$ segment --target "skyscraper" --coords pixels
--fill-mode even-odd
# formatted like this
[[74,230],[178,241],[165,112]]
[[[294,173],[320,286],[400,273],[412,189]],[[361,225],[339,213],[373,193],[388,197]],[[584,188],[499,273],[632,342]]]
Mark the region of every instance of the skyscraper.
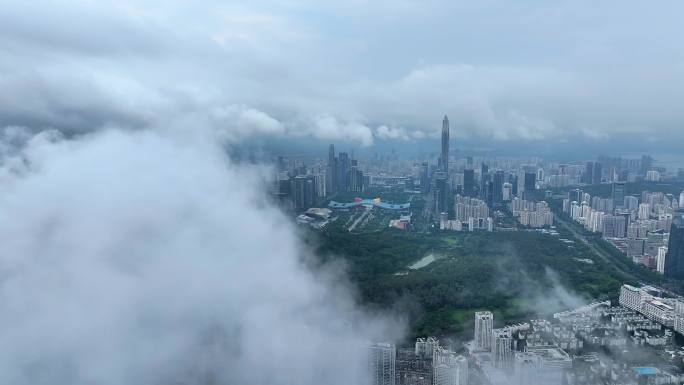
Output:
[[641,165],[640,163],[641,169],[641,176],[645,176],[648,171],[651,170],[653,163],[653,158],[649,155],[643,155],[641,158]]
[[435,212],[438,215],[443,212],[448,212],[449,192],[447,181],[447,177],[446,173],[442,171],[438,171],[433,174],[433,181],[434,185],[432,190],[434,198]]
[[493,198],[494,204],[501,204],[503,201],[503,187],[505,175],[504,171],[499,170],[494,173],[493,188]]
[[305,210],[313,206],[317,195],[316,190],[315,178],[311,175],[299,175],[294,178],[290,179],[291,186],[290,189],[294,209],[298,211]]
[[430,191],[429,170],[429,163],[427,162],[422,162],[419,171],[420,185],[421,193],[425,194],[429,192]]
[[612,196],[614,204],[614,207],[623,207],[624,203],[624,200],[626,192],[626,186],[625,182],[613,182],[612,191]]
[[593,179],[591,183],[596,184],[600,184],[602,180],[602,164],[598,162],[595,162],[593,166]]
[[484,162],[481,164],[480,181],[480,197],[481,199],[486,201],[487,193],[487,185],[489,181],[489,167]]
[[396,349],[394,345],[386,343],[373,344],[369,349],[369,366],[372,378],[371,385],[395,385],[395,381]]
[[523,199],[530,200],[533,198],[534,191],[536,190],[536,173],[525,172],[524,177],[524,184]]
[[678,214],[673,220],[670,231],[669,240],[665,260],[664,273],[667,278],[684,279],[684,214]]
[[337,160],[335,154],[334,145],[330,143],[329,148],[329,154],[328,163],[326,169],[326,189],[329,194],[331,194],[337,191],[337,180],[338,182],[337,173]]
[[466,196],[470,197],[474,197],[474,182],[475,184],[474,175],[474,170],[472,169],[465,169],[464,171],[463,194]]
[[343,192],[348,191],[348,182],[347,175],[350,168],[350,162],[349,157],[347,153],[340,152],[338,157],[337,164],[337,179],[338,183],[337,190]]
[[589,160],[586,164],[584,176],[583,181],[584,183],[589,184],[593,183],[594,177],[594,162],[590,161]]
[[448,175],[449,151],[449,121],[447,116],[445,115],[443,120],[442,133],[442,148],[440,162],[440,169]]
[[493,313],[486,311],[475,312],[475,336],[474,334],[475,349],[482,351],[490,351],[491,349],[493,322]]

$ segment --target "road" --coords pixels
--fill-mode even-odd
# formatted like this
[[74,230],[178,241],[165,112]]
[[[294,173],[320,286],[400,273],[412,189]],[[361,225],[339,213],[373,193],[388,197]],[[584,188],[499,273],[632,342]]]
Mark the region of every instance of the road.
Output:
[[599,249],[592,243],[587,240],[586,237],[581,234],[570,224],[559,216],[554,213],[554,219],[555,223],[560,224],[570,231],[576,239],[581,241],[595,254],[599,257],[605,262],[613,267],[617,271],[625,277],[636,281],[640,281],[640,279],[632,274],[624,270],[613,262],[610,256],[604,251]]

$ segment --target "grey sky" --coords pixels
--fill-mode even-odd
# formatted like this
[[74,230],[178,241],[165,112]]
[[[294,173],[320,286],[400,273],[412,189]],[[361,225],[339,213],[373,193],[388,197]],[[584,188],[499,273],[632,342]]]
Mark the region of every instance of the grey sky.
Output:
[[4,2],[0,21],[0,125],[52,127],[79,132],[110,126],[186,129],[200,125],[214,127],[235,141],[248,136],[305,136],[367,145],[388,138],[411,139],[437,133],[441,114],[450,114],[455,138],[560,141],[587,138],[648,138],[654,143],[684,140],[681,124],[684,114],[678,104],[684,97],[684,52],[681,48],[681,2],[592,1],[475,1],[291,1],[144,2],[104,1]]

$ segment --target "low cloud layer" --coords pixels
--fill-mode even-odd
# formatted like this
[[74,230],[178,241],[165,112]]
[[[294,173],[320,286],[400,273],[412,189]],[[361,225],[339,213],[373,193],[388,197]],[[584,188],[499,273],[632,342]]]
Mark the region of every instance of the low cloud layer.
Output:
[[[0,136],[12,151],[4,151],[0,173],[0,240],[4,250],[0,258],[0,382],[10,384],[198,384],[221,383],[250,384],[363,384],[365,343],[370,340],[397,337],[400,330],[396,323],[360,312],[339,273],[325,268],[315,274],[303,267],[308,251],[301,247],[287,219],[264,199],[260,168],[236,167],[228,162],[217,141],[198,136],[192,141],[149,131],[131,132],[108,130],[69,141],[53,131],[33,136],[13,127]],[[242,111],[248,120],[257,115]]]
[[113,125],[135,129],[146,127],[210,127],[237,141],[256,136],[313,138],[370,145],[380,140],[407,140],[438,135],[443,114],[448,114],[454,128],[453,137],[503,141],[520,140],[552,142],[602,138],[638,139],[646,136],[655,144],[683,140],[681,126],[684,116],[677,104],[684,96],[684,61],[679,47],[681,2],[670,1],[656,8],[646,4],[609,1],[599,6],[589,1],[543,3],[490,1],[480,2],[453,1],[417,2],[413,0],[368,2],[273,1],[235,2],[149,2],[112,1],[5,2],[0,19],[0,126],[16,125],[38,130],[51,127],[70,132],[84,132]]

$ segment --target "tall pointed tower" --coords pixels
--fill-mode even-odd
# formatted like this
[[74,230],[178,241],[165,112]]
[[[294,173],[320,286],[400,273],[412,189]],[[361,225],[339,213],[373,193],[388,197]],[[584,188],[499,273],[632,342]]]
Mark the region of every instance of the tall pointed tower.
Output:
[[447,116],[445,115],[443,120],[442,135],[442,146],[440,162],[441,170],[448,174],[449,152],[449,121]]

